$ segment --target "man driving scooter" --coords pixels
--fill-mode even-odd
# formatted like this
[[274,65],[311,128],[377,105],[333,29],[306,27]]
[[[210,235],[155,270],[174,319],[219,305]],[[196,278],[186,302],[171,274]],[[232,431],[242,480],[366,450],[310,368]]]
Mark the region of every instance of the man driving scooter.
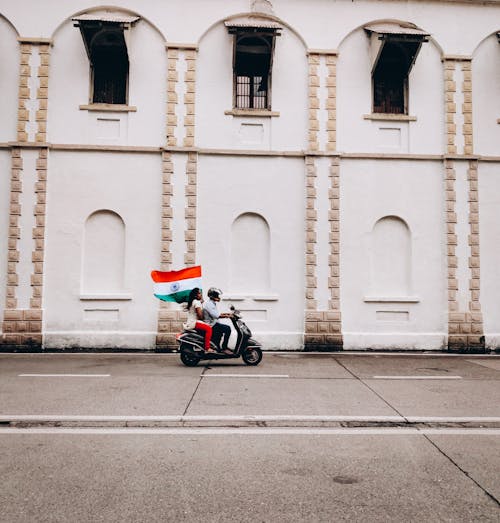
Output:
[[[229,318],[233,315],[230,313],[219,313],[217,305],[221,298],[222,292],[219,288],[211,287],[208,291],[207,295],[209,299],[203,304],[203,308],[204,322],[208,323],[212,328],[212,340],[220,350],[226,354],[232,354],[232,351],[228,348],[228,344],[231,331],[230,326],[219,322],[218,318]],[[222,348],[220,344],[222,340]]]

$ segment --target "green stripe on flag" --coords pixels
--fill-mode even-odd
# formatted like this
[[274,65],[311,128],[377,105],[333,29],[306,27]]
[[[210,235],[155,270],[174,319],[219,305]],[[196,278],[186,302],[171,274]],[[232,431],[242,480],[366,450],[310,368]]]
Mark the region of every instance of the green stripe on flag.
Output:
[[189,289],[185,290],[170,294],[166,295],[155,294],[155,298],[156,297],[161,300],[168,302],[180,303],[187,302],[189,297],[189,295],[192,289]]

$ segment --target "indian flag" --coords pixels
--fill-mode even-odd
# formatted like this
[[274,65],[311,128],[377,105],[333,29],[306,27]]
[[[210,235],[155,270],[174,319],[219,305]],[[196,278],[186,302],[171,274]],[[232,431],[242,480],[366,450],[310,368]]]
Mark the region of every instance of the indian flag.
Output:
[[171,302],[182,303],[187,302],[189,294],[195,287],[201,288],[201,274],[202,276],[201,266],[193,266],[177,271],[171,271],[165,272],[152,270],[151,275],[154,282],[154,295],[161,300]]

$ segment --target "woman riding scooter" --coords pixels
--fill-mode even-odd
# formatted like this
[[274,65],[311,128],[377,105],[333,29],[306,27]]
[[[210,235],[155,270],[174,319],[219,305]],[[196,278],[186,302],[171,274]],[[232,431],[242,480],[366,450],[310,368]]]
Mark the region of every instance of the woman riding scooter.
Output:
[[196,287],[190,293],[188,298],[187,307],[188,316],[186,323],[182,324],[185,330],[198,330],[204,332],[204,346],[205,352],[210,353],[216,352],[210,347],[210,343],[212,335],[212,327],[207,323],[203,321],[202,291]]

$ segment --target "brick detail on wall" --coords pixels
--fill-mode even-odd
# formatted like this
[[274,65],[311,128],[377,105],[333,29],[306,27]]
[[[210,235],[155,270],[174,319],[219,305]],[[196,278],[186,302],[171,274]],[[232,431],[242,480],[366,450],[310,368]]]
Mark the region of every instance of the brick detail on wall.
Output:
[[196,264],[196,244],[197,202],[197,154],[193,152],[189,152],[186,166],[186,177],[185,194],[186,198],[185,221],[186,226],[185,231],[185,242],[186,250],[184,258],[185,265],[191,266]]
[[315,298],[315,290],[317,286],[316,276],[317,258],[316,250],[317,234],[316,186],[317,170],[314,157],[309,156],[305,158],[306,178],[306,225],[305,264],[306,272],[305,277],[306,281],[305,290],[305,300],[306,310],[317,310],[317,302]]
[[[328,286],[330,293],[329,310],[323,311],[317,310],[316,301],[306,296],[305,327],[305,333],[304,344],[305,350],[337,351],[343,349],[343,341],[341,323],[340,300],[340,235],[339,220],[340,216],[339,203],[340,203],[339,190],[340,186],[339,159],[334,157],[330,165],[330,185],[328,197],[330,202],[328,214],[330,251],[328,264],[329,268]],[[309,241],[306,245],[306,257],[313,256],[315,258],[306,258],[307,275],[315,275],[316,265],[316,254],[307,254],[315,249],[309,247]],[[307,225],[306,235],[310,233],[310,229],[316,229],[316,221],[315,216],[311,223]],[[309,281],[307,281],[306,290],[307,294]],[[308,204],[306,213],[310,210]],[[316,286],[310,288],[312,292]],[[314,176],[311,181],[314,182]]]
[[447,154],[457,154],[456,137],[456,100],[455,96],[456,92],[455,75],[456,62],[453,60],[443,59],[445,79],[444,77],[445,95],[445,113],[446,147]]
[[469,155],[473,155],[473,136],[472,113],[472,73],[471,60],[461,61],[461,67],[463,75],[462,91],[463,95],[463,105],[462,109],[463,117],[463,129],[462,129],[464,141],[464,154]]
[[20,148],[12,148],[11,153],[11,175],[10,198],[9,217],[7,267],[7,278],[6,299],[5,308],[9,310],[16,309],[17,305],[18,271],[19,255],[19,242],[21,233],[20,224],[21,211],[20,196],[22,192],[22,179],[23,161]]
[[18,107],[17,130],[17,138],[18,142],[29,142],[27,125],[30,119],[30,100],[32,95],[30,87],[31,71],[31,66],[30,66],[32,51],[32,45],[27,43],[20,43],[20,63],[19,86]]
[[40,350],[42,343],[42,309],[4,309],[4,315],[2,341],[2,345],[4,349],[11,349]]
[[328,73],[327,80],[327,99],[326,103],[327,119],[327,135],[326,148],[327,152],[331,152],[336,151],[336,74],[337,54],[326,55],[326,65]]
[[193,147],[195,144],[195,100],[196,78],[196,66],[197,50],[185,50],[185,58],[186,68],[184,80],[185,84],[184,101],[185,112],[184,117],[184,134],[183,145],[186,147]]
[[[161,217],[161,249],[160,270],[165,271],[171,270],[172,256],[171,250],[172,236],[172,220],[173,216],[172,205],[173,186],[172,184],[173,168],[172,155],[168,152],[163,152],[162,157],[162,194]],[[175,349],[175,337],[176,331],[173,331],[172,321],[176,321],[175,328],[178,322],[176,315],[178,311],[172,310],[178,306],[161,300],[159,306],[156,342],[156,348],[160,350],[168,350]]]
[[318,137],[319,129],[319,117],[318,115],[320,107],[319,93],[318,92],[320,84],[319,73],[318,69],[320,62],[320,55],[315,53],[310,53],[308,56],[309,71],[308,78],[309,113],[308,136],[308,146],[310,151],[318,151],[319,147]]
[[[156,339],[156,346],[157,350],[175,350],[177,347],[176,338],[176,334],[183,331],[182,323],[186,321],[186,312],[182,310],[178,310],[178,305],[162,302],[165,306],[161,307],[159,311],[158,327],[158,331]],[[174,311],[173,307],[177,307]]]
[[305,325],[304,348],[307,352],[315,350],[322,351],[337,351],[342,350],[343,346],[341,327],[341,318],[340,311],[334,311],[330,310],[324,311],[311,311],[305,310]]
[[468,292],[469,298],[468,311],[460,311],[457,299],[458,281],[456,275],[458,259],[456,253],[456,202],[455,187],[456,173],[452,162],[448,160],[445,164],[447,245],[448,289],[448,349],[454,351],[484,351],[485,345],[480,299],[480,266],[479,243],[479,214],[478,191],[478,161],[470,161],[468,171],[468,216],[469,230],[468,241],[469,255],[468,266],[470,275]]
[[46,207],[47,179],[47,162],[48,150],[44,148],[39,150],[39,155],[36,164],[36,170],[37,176],[35,186],[35,203],[34,208],[35,224],[32,233],[34,248],[32,252],[32,258],[33,270],[31,277],[32,295],[30,301],[30,307],[33,309],[42,309],[42,298],[44,269],[45,235]]
[[37,161],[37,179],[35,188],[36,200],[34,207],[35,223],[33,230],[32,272],[31,279],[32,295],[30,301],[30,309],[18,309],[17,290],[19,282],[18,266],[19,260],[20,218],[21,214],[20,197],[23,188],[21,178],[23,163],[20,148],[13,147],[11,153],[11,179],[8,248],[7,281],[6,298],[2,329],[1,345],[5,348],[12,349],[38,350],[42,344],[42,330],[43,314],[42,307],[43,269],[45,233],[45,209],[47,149],[40,149]]
[[40,63],[38,70],[38,87],[37,92],[38,110],[36,114],[37,130],[35,137],[35,141],[38,143],[43,143],[47,141],[47,112],[48,90],[50,55],[50,44],[40,44],[38,48]]
[[167,48],[167,59],[168,63],[167,78],[167,125],[166,140],[167,146],[176,146],[177,144],[175,133],[177,125],[177,106],[178,102],[177,87],[178,77],[177,66],[179,55],[179,50],[175,48]]

